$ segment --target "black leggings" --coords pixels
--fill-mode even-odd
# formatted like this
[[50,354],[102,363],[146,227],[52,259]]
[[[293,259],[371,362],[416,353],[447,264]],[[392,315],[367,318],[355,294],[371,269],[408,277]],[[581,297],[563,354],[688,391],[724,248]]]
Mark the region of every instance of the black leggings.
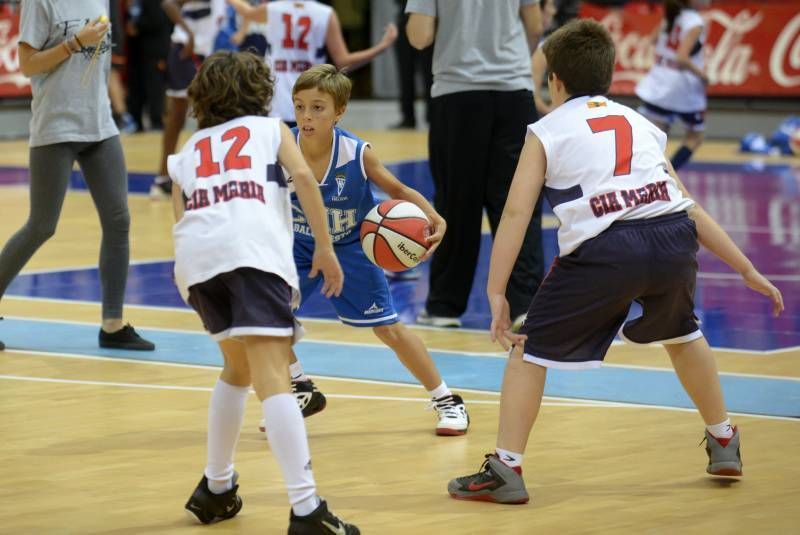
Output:
[[99,263],[99,270],[102,287],[102,319],[121,319],[129,259],[129,232],[130,220],[127,203],[127,173],[119,135],[97,142],[67,142],[30,148],[30,212],[28,220],[8,241],[0,254],[0,297],[4,294],[8,286],[42,244],[54,235],[68,186],[73,164],[77,160],[83,173],[101,222],[102,234]]

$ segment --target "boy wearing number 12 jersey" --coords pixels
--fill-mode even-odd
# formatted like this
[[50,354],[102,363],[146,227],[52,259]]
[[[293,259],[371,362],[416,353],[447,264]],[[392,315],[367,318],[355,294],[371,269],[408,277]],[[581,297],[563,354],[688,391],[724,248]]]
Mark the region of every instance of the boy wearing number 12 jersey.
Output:
[[341,293],[343,276],[328,233],[324,208],[317,185],[288,128],[277,119],[265,117],[273,91],[269,67],[258,57],[249,53],[218,52],[206,59],[187,91],[200,127],[178,154],[168,157],[168,170],[173,182],[173,205],[177,222],[174,228],[176,283],[224,354],[224,367],[212,393],[209,409],[207,462],[203,477],[184,508],[202,524],[234,517],[242,507],[233,460],[251,384],[260,400],[271,450],[281,468],[291,504],[289,534],[323,533],[358,534],[359,529],[336,518],[317,494],[303,418],[290,388],[289,367],[292,343],[303,333],[292,314],[299,296],[298,278],[292,255],[292,222],[289,189],[281,169],[286,168],[294,178],[294,189],[307,217],[315,240],[311,272],[323,274],[323,291],[328,297]]
[[372,47],[360,51],[350,52],[345,42],[337,15],[331,7],[312,0],[278,0],[252,6],[245,0],[227,0],[245,21],[261,23],[268,43],[266,58],[270,63],[275,79],[275,95],[272,105],[271,116],[278,117],[291,126],[295,126],[295,117],[292,99],[292,89],[300,74],[314,65],[325,62],[326,51],[337,68],[351,71],[362,66],[390,47],[397,37],[397,27],[393,24],[388,25],[380,42]]
[[[548,368],[577,370],[598,367],[618,331],[629,342],[663,344],[685,389],[696,405],[706,425],[707,472],[713,475],[740,476],[739,433],[728,419],[713,355],[692,313],[697,264],[698,241],[738,272],[747,286],[771,298],[776,316],[784,308],[780,292],[755,269],[723,229],[691,198],[664,155],[666,135],[638,113],[606,98],[614,67],[615,49],[609,32],[593,20],[581,20],[566,25],[548,38],[543,48],[551,72],[548,83],[555,110],[530,126],[492,251],[487,291],[492,313],[491,337],[510,351],[501,394],[500,422],[495,451],[487,455],[480,472],[451,480],[447,490],[453,498],[502,503],[525,503],[530,500],[522,478],[522,461],[529,434],[539,411]],[[505,289],[527,225],[542,189],[560,222],[558,237],[560,253],[535,296],[519,334],[512,333]],[[625,322],[632,301],[642,304],[642,316]]]

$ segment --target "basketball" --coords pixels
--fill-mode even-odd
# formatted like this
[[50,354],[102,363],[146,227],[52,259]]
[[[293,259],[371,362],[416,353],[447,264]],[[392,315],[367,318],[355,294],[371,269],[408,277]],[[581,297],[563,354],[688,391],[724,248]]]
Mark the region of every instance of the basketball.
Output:
[[413,203],[399,200],[387,200],[373,207],[363,221],[360,230],[360,237],[363,250],[369,259],[379,267],[395,272],[404,271],[417,265],[428,248],[427,242],[429,221],[423,211]]

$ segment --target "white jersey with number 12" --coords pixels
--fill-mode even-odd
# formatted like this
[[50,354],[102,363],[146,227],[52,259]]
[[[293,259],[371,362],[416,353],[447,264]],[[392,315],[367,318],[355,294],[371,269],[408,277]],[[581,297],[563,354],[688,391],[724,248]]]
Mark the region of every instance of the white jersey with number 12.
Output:
[[285,121],[295,121],[292,99],[292,89],[300,74],[312,66],[323,62],[325,57],[325,44],[332,8],[312,0],[278,0],[267,4],[267,16],[266,33],[268,44],[268,57],[275,80],[275,89],[270,116],[281,118]]

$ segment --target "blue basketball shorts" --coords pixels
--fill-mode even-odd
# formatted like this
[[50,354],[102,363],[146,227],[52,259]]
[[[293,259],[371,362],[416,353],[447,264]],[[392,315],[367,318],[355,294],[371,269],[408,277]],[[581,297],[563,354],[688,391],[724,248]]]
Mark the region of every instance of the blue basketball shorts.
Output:
[[[533,299],[520,333],[527,335],[523,359],[546,367],[574,369],[599,367],[616,334],[629,342],[643,344],[655,343],[672,344],[685,343],[702,337],[694,312],[693,300],[696,281],[698,245],[695,224],[684,212],[644,219],[617,221],[597,236],[584,242],[569,255],[557,258]],[[642,316],[625,321],[634,300],[642,306]]]
[[[344,285],[341,295],[330,299],[340,320],[344,323],[356,327],[372,327],[393,324],[399,320],[395,310],[387,281],[382,269],[371,263],[363,251],[360,242],[357,240],[351,243],[334,245],[334,250],[344,273]],[[304,302],[314,291],[318,291],[323,279],[321,274],[312,279],[308,279],[313,253],[313,244],[304,240],[294,239],[294,257],[300,284],[301,298]]]
[[705,130],[705,110],[701,110],[694,112],[679,112],[663,108],[648,102],[642,100],[642,105],[638,108],[638,112],[650,120],[666,124],[670,126],[675,122],[676,118],[680,120],[685,129],[694,132],[701,132]]
[[166,83],[166,92],[167,96],[178,98],[186,98],[188,88],[204,59],[204,56],[194,55],[187,58],[181,58],[181,53],[184,47],[184,44],[172,43],[167,58]]

